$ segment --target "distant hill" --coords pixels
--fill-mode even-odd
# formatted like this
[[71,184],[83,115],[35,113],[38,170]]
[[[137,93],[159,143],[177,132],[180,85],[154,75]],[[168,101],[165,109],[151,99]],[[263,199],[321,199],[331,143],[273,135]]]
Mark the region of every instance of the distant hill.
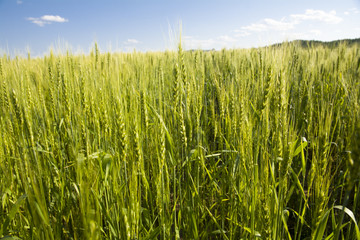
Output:
[[[337,47],[341,44],[344,44],[350,47],[356,45],[360,47],[360,38],[355,38],[357,39],[346,39],[331,41],[327,42],[315,40],[296,40],[289,42],[292,43],[297,44],[304,48],[311,47],[316,47],[321,46],[321,45],[326,47],[333,48]],[[271,46],[280,46],[287,43],[276,43],[278,44],[274,44]]]
[[[342,44],[347,45],[345,46],[351,47],[355,45],[359,47],[360,49],[360,38],[356,38],[354,39],[344,39],[331,41],[325,42],[327,41],[311,40],[302,40],[284,41],[286,42],[271,44],[273,45],[264,46],[265,48],[268,47],[280,47],[287,44],[293,44],[298,45],[303,48],[316,47],[323,46],[329,48],[335,48]],[[199,50],[205,52],[210,52],[219,51],[214,49],[207,49]],[[186,51],[193,52],[197,51],[200,49],[190,49]],[[263,48],[263,47],[259,47],[259,48]]]

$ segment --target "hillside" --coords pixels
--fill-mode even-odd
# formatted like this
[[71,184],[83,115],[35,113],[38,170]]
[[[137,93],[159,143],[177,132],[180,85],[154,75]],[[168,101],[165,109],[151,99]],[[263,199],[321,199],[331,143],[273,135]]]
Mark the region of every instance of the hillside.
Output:
[[[348,46],[349,47],[356,46],[360,46],[360,38],[355,38],[357,39],[345,39],[330,41],[329,42],[314,40],[296,40],[289,42],[300,46],[304,48],[311,47],[317,47],[323,45],[324,47],[335,48],[342,44],[344,44]],[[287,42],[284,42],[282,43],[273,44],[272,46],[281,46]]]

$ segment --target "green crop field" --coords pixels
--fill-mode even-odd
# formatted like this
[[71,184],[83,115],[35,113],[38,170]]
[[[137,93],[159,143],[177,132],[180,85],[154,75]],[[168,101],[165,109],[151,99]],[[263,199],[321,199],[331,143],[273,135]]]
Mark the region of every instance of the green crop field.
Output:
[[295,42],[255,49],[211,51],[184,51],[180,43],[177,51],[138,53],[100,53],[96,44],[90,55],[50,54],[41,58],[28,58],[1,56],[0,61],[0,239],[237,239],[359,239],[360,199],[360,46],[343,43],[331,47],[326,45],[302,46]]

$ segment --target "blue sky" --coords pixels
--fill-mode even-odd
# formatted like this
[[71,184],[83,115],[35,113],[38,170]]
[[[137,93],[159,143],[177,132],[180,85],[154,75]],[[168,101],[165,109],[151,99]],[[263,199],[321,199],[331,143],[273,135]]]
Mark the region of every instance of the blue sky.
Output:
[[288,0],[277,0],[273,1],[265,0],[238,1],[224,0],[137,0],[103,1],[80,0],[0,0],[0,54],[23,55],[29,50],[33,56],[41,56],[48,53],[50,48],[57,50],[68,49],[74,53],[88,53],[95,41],[99,44],[101,51],[131,51],[135,48],[139,51],[162,51],[168,49],[173,49],[177,42],[180,22],[182,26],[182,37],[185,48],[190,49],[196,48],[209,49],[257,47],[286,40],[301,39],[313,39],[327,41],[346,38],[360,38],[360,0]]

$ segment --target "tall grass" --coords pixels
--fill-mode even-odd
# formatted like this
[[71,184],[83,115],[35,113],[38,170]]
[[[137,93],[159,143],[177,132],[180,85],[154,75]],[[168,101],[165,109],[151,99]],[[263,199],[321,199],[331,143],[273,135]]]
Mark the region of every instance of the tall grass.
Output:
[[69,54],[32,59],[2,57],[0,61],[0,228],[0,237],[17,237],[25,239],[303,239],[359,239],[360,199],[359,195],[360,147],[360,48],[341,45],[337,48],[315,47],[303,48],[295,44],[286,43],[281,46],[245,50],[199,51],[184,51],[180,45],[177,52],[100,54],[97,44],[90,56]]

